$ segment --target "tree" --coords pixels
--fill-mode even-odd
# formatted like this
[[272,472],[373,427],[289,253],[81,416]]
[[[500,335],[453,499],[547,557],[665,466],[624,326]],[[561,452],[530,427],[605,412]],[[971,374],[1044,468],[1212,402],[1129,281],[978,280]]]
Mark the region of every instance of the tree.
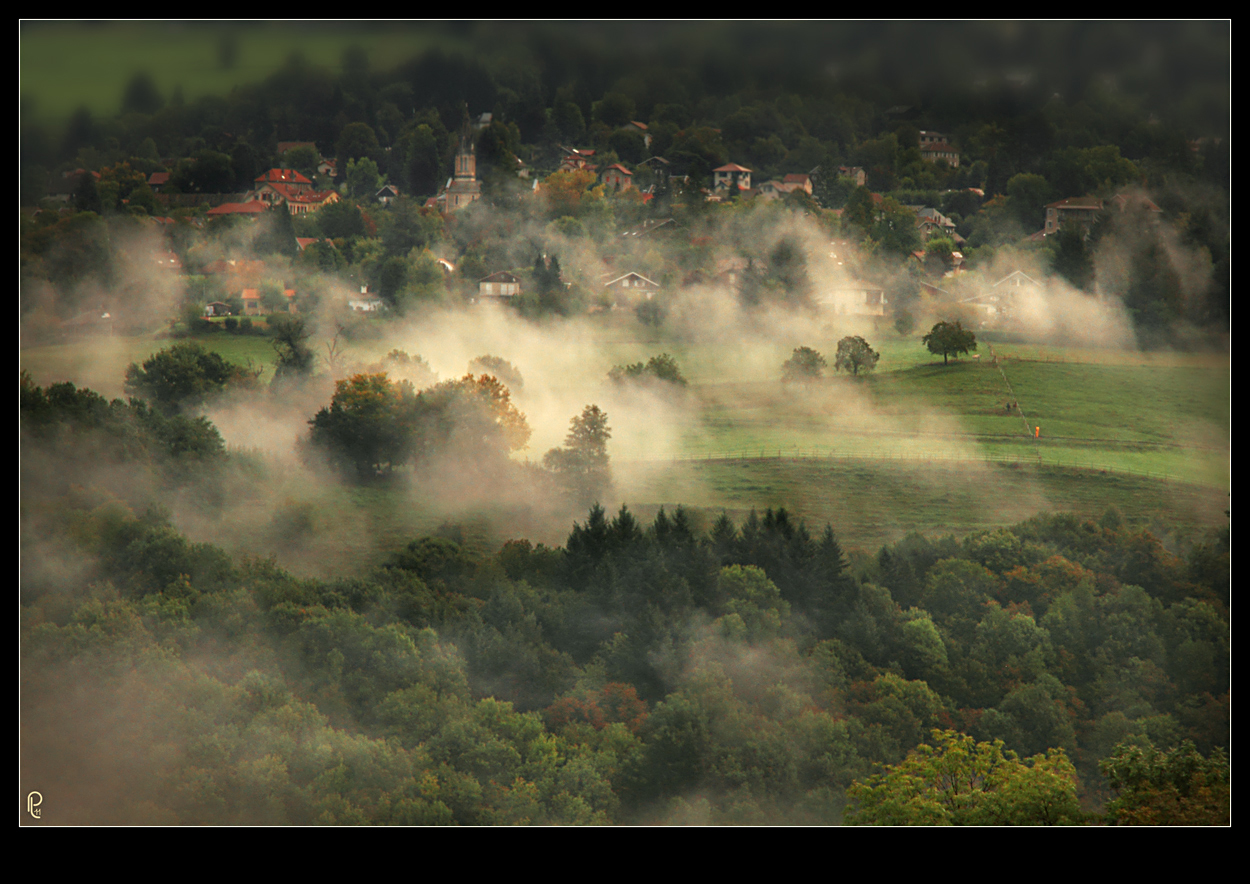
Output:
[[652,380],[665,382],[680,386],[686,386],[687,382],[680,370],[678,363],[671,355],[664,353],[650,358],[647,363],[637,363],[614,366],[609,373],[609,379],[617,383],[628,380],[645,381]]
[[1108,820],[1117,825],[1228,825],[1231,819],[1230,794],[1230,772],[1227,757],[1222,749],[1216,749],[1210,758],[1204,758],[1192,742],[1187,740],[1179,747],[1163,753],[1148,743],[1145,747],[1123,744],[1117,745],[1111,757],[1100,762],[1100,769],[1118,796],[1107,804]]
[[488,354],[476,358],[469,363],[469,371],[492,376],[504,383],[511,390],[520,390],[523,386],[523,379],[521,373],[507,360]]
[[1055,237],[1058,246],[1054,256],[1052,269],[1075,287],[1088,291],[1092,285],[1094,272],[1093,253],[1086,243],[1086,231],[1079,225],[1071,222],[1063,225]]
[[502,456],[527,446],[531,433],[525,416],[512,404],[508,387],[490,375],[469,376],[434,385],[418,394],[416,403],[415,450],[418,459],[449,451],[479,460]]
[[334,239],[365,236],[365,225],[359,208],[355,203],[345,200],[339,200],[323,207],[315,216],[316,223],[324,236]]
[[879,360],[879,356],[861,336],[846,336],[839,341],[835,361],[835,370],[850,370],[856,377],[861,369],[867,374],[872,372]]
[[819,352],[807,347],[801,347],[794,350],[790,359],[783,363],[782,370],[782,380],[787,383],[794,382],[809,383],[822,378],[824,369],[827,365],[825,358]]
[[583,503],[598,503],[611,487],[612,481],[606,445],[611,436],[606,414],[596,405],[587,405],[580,416],[572,418],[563,448],[551,449],[543,458],[544,466],[553,472],[569,491]]
[[349,160],[348,165],[346,182],[349,196],[354,199],[373,198],[385,182],[385,177],[379,174],[377,163],[367,157],[362,157],[357,160]]
[[415,395],[412,385],[406,381],[391,382],[384,373],[357,375],[338,382],[330,406],[320,410],[310,422],[310,438],[313,445],[323,450],[337,466],[352,465],[360,476],[385,464],[391,468],[408,460],[412,452]]
[[326,452],[336,465],[353,467],[363,476],[374,470],[427,459],[450,451],[479,461],[525,447],[531,433],[524,415],[511,404],[509,390],[493,377],[468,375],[462,379],[440,383],[417,394],[409,381],[391,381],[385,373],[359,374],[338,383],[330,406],[319,411],[310,423],[312,444]]
[[201,345],[189,342],[176,344],[151,356],[141,366],[131,362],[125,373],[125,390],[127,394],[147,399],[158,409],[167,415],[179,413],[183,409],[202,406],[209,397],[223,391],[229,386],[247,386],[254,383],[260,372],[228,363],[218,354],[207,351]]
[[1076,795],[1076,771],[1061,748],[1022,761],[1000,741],[976,743],[972,737],[950,730],[933,732],[935,746],[921,744],[902,761],[864,783],[856,782],[847,791],[853,805],[846,815],[846,823],[874,825],[1058,825],[1079,823],[1082,817]]
[[977,349],[977,343],[973,332],[962,328],[961,322],[957,321],[953,323],[946,321],[941,321],[934,325],[929,333],[922,338],[922,343],[926,345],[929,351],[936,355],[944,355],[944,364],[948,364],[949,356],[972,351]]
[[270,319],[268,324],[272,335],[271,343],[277,354],[277,360],[274,382],[286,381],[296,376],[311,374],[315,361],[315,355],[307,343],[310,334],[303,319],[282,315]]
[[362,122],[354,122],[343,127],[336,145],[336,155],[340,164],[339,168],[346,171],[350,162],[364,157],[376,160],[384,157],[373,128]]
[[915,327],[915,319],[910,311],[902,309],[896,312],[894,326],[895,330],[902,336],[907,336],[911,334]]
[[285,206],[279,205],[262,215],[260,230],[254,242],[254,249],[259,254],[278,254],[293,258],[300,253],[291,213]]
[[164,99],[158,91],[150,74],[144,70],[135,74],[127,85],[123,94],[122,105],[123,114],[129,113],[154,114],[164,106]]

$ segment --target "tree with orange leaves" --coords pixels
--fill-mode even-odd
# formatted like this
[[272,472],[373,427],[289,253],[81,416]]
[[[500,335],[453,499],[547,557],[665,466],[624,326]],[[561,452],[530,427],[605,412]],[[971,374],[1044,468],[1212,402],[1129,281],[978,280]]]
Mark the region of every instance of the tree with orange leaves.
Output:
[[409,381],[390,381],[385,373],[357,375],[338,382],[332,402],[310,421],[312,445],[324,451],[337,466],[353,466],[359,476],[419,460],[450,450],[477,458],[504,456],[527,445],[531,432],[524,415],[512,404],[509,389],[492,375],[469,376],[437,384],[417,394]]
[[320,410],[310,422],[312,444],[326,453],[332,462],[341,467],[353,466],[360,476],[385,467],[390,469],[409,460],[412,450],[415,391],[408,381],[390,381],[385,373],[357,375],[337,382],[335,394],[329,406]]

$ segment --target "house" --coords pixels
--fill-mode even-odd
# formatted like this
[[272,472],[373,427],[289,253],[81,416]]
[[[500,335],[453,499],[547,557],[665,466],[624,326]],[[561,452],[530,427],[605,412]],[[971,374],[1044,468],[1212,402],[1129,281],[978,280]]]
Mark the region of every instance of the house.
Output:
[[639,132],[643,135],[645,148],[649,149],[652,142],[652,137],[649,131],[648,125],[639,121],[631,121],[623,128]]
[[1137,193],[1121,193],[1111,198],[1110,203],[1123,213],[1139,207],[1150,216],[1159,216],[1163,214],[1163,210],[1151,200],[1143,194]]
[[400,195],[397,187],[391,184],[386,184],[375,195],[376,200],[383,205],[389,206],[392,201],[399,198]]
[[363,295],[355,297],[349,298],[348,305],[352,312],[370,313],[382,311],[388,308],[385,301],[379,297],[371,295]]
[[785,195],[786,191],[782,182],[778,180],[771,180],[759,185],[756,189],[758,195],[761,199],[770,200],[779,199]]
[[370,313],[379,312],[387,309],[387,303],[371,291],[368,285],[362,285],[358,296],[349,297],[348,304],[350,311],[357,313]]
[[271,169],[255,179],[256,187],[246,195],[247,202],[255,201],[271,205],[284,205],[292,215],[301,215],[314,213],[324,206],[338,201],[339,197],[335,190],[314,191],[312,181],[296,170],[284,169]]
[[205,317],[227,316],[232,315],[227,303],[219,301],[206,303],[204,313]]
[[665,219],[648,219],[637,225],[619,234],[618,238],[627,239],[647,236],[657,233],[663,233],[667,234],[677,232],[678,226],[672,217]]
[[632,306],[642,301],[652,300],[661,290],[660,285],[654,281],[635,272],[631,272],[605,281],[604,285],[605,293],[614,308],[618,306]]
[[1072,223],[1080,226],[1087,234],[1098,215],[1103,209],[1104,205],[1102,199],[1088,196],[1065,199],[1046,205],[1045,223],[1042,233],[1047,236],[1057,233],[1065,224]]
[[70,202],[84,175],[91,175],[98,183],[101,179],[100,172],[88,172],[80,168],[64,172],[59,176],[53,175],[47,188],[47,197],[61,202]]
[[259,201],[251,201],[242,203],[232,202],[223,203],[208,210],[207,215],[210,219],[227,216],[233,216],[256,217],[268,211],[271,204]]
[[730,163],[713,170],[713,191],[726,191],[732,189],[733,185],[737,184],[739,190],[749,190],[751,186],[751,178],[752,170],[736,164]]
[[948,143],[942,142],[926,144],[921,143],[920,150],[921,158],[927,162],[943,161],[953,168],[960,167],[960,154]]
[[628,190],[632,188],[632,173],[618,162],[610,166],[602,173],[602,180],[609,190],[616,191]]
[[1163,210],[1143,194],[1120,193],[1106,201],[1090,196],[1062,200],[1046,205],[1045,227],[1040,232],[1043,238],[1058,232],[1065,224],[1072,223],[1080,227],[1088,234],[1098,215],[1104,210],[1114,208],[1123,214],[1135,209],[1141,209],[1147,218],[1156,218],[1163,214]]
[[240,297],[243,302],[244,310],[244,314],[248,316],[257,316],[261,314],[261,297],[258,289],[252,288],[243,289]]
[[483,303],[493,302],[500,303],[508,301],[521,293],[521,279],[508,271],[499,271],[484,278],[479,281],[479,301]]
[[857,316],[884,316],[886,300],[883,288],[870,283],[850,280],[825,289],[815,300],[817,306],[838,315]]
[[323,237],[297,237],[296,240],[298,248],[302,252],[311,245],[317,242],[325,242],[333,246],[333,242],[329,238]]
[[590,161],[597,151],[590,149],[572,149],[561,146],[564,155],[556,171],[577,171],[584,170],[595,171],[598,167]]
[[982,317],[983,323],[999,322],[1009,318],[1022,302],[1043,292],[1044,286],[1020,270],[1016,270],[1001,279],[980,294],[960,300],[960,303],[978,312]]
[[671,163],[663,157],[653,156],[639,164],[651,168],[655,182],[664,182],[668,180],[671,174]]
[[865,186],[866,175],[865,171],[862,167],[840,166],[838,169],[838,177],[852,180],[858,188]]
[[270,184],[278,184],[283,185],[290,192],[312,191],[314,182],[296,170],[288,169],[272,168],[254,180],[255,190]]
[[760,197],[766,199],[778,199],[797,190],[801,190],[810,195],[813,191],[811,179],[807,174],[793,174],[786,174],[782,180],[773,180],[760,185],[756,190]]
[[966,241],[956,231],[956,225],[953,221],[936,209],[925,207],[909,207],[914,209],[917,213],[917,221],[916,226],[922,242],[926,242],[934,236],[950,238],[958,244],[962,244]]
[[788,193],[797,190],[801,190],[810,195],[813,194],[813,184],[809,174],[805,173],[789,173],[784,176],[782,183]]

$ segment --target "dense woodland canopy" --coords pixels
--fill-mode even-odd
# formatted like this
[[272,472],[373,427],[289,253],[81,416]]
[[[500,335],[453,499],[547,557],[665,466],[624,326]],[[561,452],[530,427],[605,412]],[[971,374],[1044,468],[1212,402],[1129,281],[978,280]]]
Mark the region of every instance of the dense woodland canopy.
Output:
[[[521,376],[503,357],[479,356],[464,376],[440,382],[423,358],[395,349],[373,366],[349,361],[342,341],[384,340],[388,324],[466,305],[484,276],[506,269],[524,282],[512,309],[535,324],[604,308],[599,261],[640,262],[664,294],[639,306],[640,326],[665,330],[685,282],[709,280],[733,257],[742,309],[811,312],[820,286],[810,242],[849,244],[855,272],[879,280],[897,323],[908,322],[959,252],[972,273],[1026,258],[1079,294],[1122,303],[1142,344],[1197,346],[1227,332],[1230,275],[1229,24],[1218,23],[745,23],[716,24],[421,25],[439,46],[384,67],[355,47],[329,68],[295,55],[265,79],[189,100],[162,75],[136,73],[115,108],[85,107],[60,120],[21,103],[21,324],[29,341],[65,340],[87,315],[113,333],[167,328],[172,335],[268,334],[277,366],[271,385],[192,344],[178,344],[127,371],[127,402],[69,384],[20,379],[22,777],[56,800],[57,822],[206,824],[1003,823],[1218,823],[1226,820],[1230,715],[1229,529],[1175,544],[1108,510],[1095,519],[1055,513],[965,537],[910,534],[871,553],[844,550],[835,526],[808,525],[778,506],[738,517],[667,507],[647,519],[600,505],[614,483],[606,445],[618,425],[596,404],[571,417],[564,445],[523,466],[508,457],[530,439],[529,421],[511,400]],[[201,405],[234,392],[299,412],[301,454],[362,494],[394,472],[453,496],[475,481],[497,494],[540,488],[582,508],[560,546],[514,536],[490,550],[473,546],[457,523],[384,549],[362,574],[313,578],[191,538],[174,524],[174,507],[210,521],[265,495],[271,463],[227,445]],[[339,197],[314,214],[210,219],[207,211],[275,168],[293,169]],[[758,180],[807,173],[815,187],[763,206],[734,185],[721,203],[706,200],[713,169],[730,162],[752,167]],[[617,392],[682,397],[688,382],[668,352],[612,370]],[[471,129],[482,200],[449,215],[425,204],[448,180],[465,129]],[[1028,244],[1055,199],[1128,195],[1091,221]],[[571,147],[633,170],[636,188],[612,190],[587,171],[556,171]],[[259,542],[297,546],[311,516],[295,505],[277,510]],[[255,292],[270,320],[238,319],[244,287],[220,267],[264,266]],[[879,357],[864,338],[845,337],[833,363],[867,376]],[[918,240],[914,206],[940,209],[962,239]],[[943,131],[962,153],[958,167],[921,158],[920,131]],[[809,382],[828,366],[822,354],[803,346],[775,374]],[[368,287],[388,309],[364,320],[342,313],[344,293]],[[205,304],[222,302],[234,313],[221,325],[204,319]],[[948,784],[971,769],[978,788],[957,795]],[[181,270],[154,269],[152,255],[174,255]],[[237,45],[222,39],[220,64],[234,65]],[[387,205],[374,196],[385,182],[401,194]],[[862,168],[863,187],[836,170]]]
[[1181,746],[1202,759],[1226,746],[1229,724],[1229,533],[1225,530],[1178,557],[1147,531],[1128,528],[1113,509],[1097,522],[1059,514],[960,539],[913,536],[850,562],[831,527],[813,531],[781,509],[697,527],[681,507],[641,524],[625,507],[613,515],[594,505],[557,549],[516,538],[491,553],[473,552],[449,531],[415,540],[364,575],[330,580],[299,578],[266,561],[233,556],[175,531],[158,502],[177,492],[208,513],[247,491],[248,465],[226,455],[213,425],[99,397],[64,383],[45,389],[24,380],[21,389],[23,520],[21,567],[24,763],[47,795],[91,791],[72,772],[128,781],[124,796],[88,794],[63,820],[174,823],[837,822],[851,798],[863,802],[857,821],[899,821],[852,787],[882,765],[900,765],[938,729],[955,730],[1023,758],[1050,757],[1037,772],[1062,809],[1035,818],[1033,779],[1002,785],[1023,804],[997,796],[963,821],[1078,822],[1123,787],[1117,820],[1184,821],[1219,816],[1219,768],[1196,785],[1169,772],[1170,792],[1155,800],[1134,767],[1105,768],[1133,747],[1149,753]]

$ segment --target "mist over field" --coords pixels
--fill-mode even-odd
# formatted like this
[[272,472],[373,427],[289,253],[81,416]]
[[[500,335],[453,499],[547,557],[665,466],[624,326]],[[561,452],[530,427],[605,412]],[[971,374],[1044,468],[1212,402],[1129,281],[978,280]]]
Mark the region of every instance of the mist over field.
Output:
[[[1228,22],[21,23],[19,75],[19,762],[23,825],[938,825],[1221,825],[1229,822],[1231,383],[1231,41]],[[942,800],[946,781],[980,783],[961,803]],[[971,750],[994,762],[992,778],[967,770]]]

